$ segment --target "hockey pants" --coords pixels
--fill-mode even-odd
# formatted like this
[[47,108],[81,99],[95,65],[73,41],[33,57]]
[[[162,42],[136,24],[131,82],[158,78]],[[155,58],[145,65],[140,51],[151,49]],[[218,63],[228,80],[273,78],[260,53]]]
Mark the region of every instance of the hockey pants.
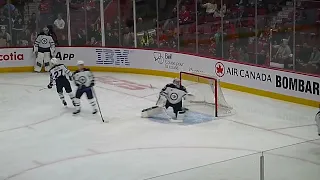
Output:
[[49,71],[51,67],[50,65],[50,61],[51,57],[50,52],[38,52],[36,59],[36,62],[34,67],[34,71],[36,72],[40,72],[42,68],[43,64],[44,65],[46,73],[47,72]]
[[182,111],[182,101],[179,102],[175,104],[173,104],[168,101],[167,101],[165,105],[166,110],[168,107],[172,107],[174,112],[177,118],[177,116],[179,111]]

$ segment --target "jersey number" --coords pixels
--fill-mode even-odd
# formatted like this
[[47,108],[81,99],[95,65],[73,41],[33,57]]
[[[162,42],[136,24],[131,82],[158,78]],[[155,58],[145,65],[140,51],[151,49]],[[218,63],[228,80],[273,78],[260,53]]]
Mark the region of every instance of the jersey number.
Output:
[[63,70],[62,69],[58,69],[60,70],[54,72],[54,79],[56,79],[62,75]]

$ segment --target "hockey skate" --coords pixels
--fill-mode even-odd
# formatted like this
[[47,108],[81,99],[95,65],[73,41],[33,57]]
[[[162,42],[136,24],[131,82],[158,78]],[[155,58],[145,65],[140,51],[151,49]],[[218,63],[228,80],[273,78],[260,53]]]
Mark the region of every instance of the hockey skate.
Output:
[[72,113],[75,115],[80,113],[80,110],[77,110]]
[[62,102],[64,106],[67,106],[67,103],[64,99]]

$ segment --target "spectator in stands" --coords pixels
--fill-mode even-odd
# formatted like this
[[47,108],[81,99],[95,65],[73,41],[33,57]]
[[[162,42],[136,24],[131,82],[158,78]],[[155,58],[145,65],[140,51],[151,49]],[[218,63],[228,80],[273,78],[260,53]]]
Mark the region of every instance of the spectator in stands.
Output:
[[303,43],[302,47],[298,55],[296,56],[297,60],[303,63],[307,63],[309,60],[310,55],[312,52],[312,48],[310,46],[309,47],[307,43]]
[[6,28],[5,26],[1,26],[0,37],[0,47],[6,47],[10,46],[11,37],[9,33],[7,33]]
[[129,27],[126,27],[124,31],[123,40],[123,46],[129,47],[127,46],[133,46],[134,36],[132,32],[130,32]]
[[21,39],[21,33],[23,32],[23,28],[24,24],[22,18],[20,18],[14,22],[12,29],[12,34],[13,32],[12,38],[12,42],[15,46],[15,44],[20,44],[16,41],[20,41]]
[[120,39],[118,32],[119,31],[114,31],[111,38],[110,43],[110,45],[115,46],[119,46],[119,37]]
[[30,37],[31,39],[31,34],[29,29],[28,29],[26,25],[23,27],[23,30],[20,35],[20,38],[18,40],[18,45],[23,46],[27,46],[29,45],[31,40]]
[[292,56],[290,47],[289,47],[288,43],[288,39],[283,39],[282,43],[281,45],[277,45],[274,47],[278,48],[274,57],[273,58],[271,64],[270,62],[270,66],[280,68],[285,68],[288,63],[288,62]]
[[144,30],[145,30],[143,19],[140,17],[137,19],[137,24],[136,25],[137,27],[137,31],[138,33]]
[[232,43],[229,48],[229,58],[227,59],[232,60],[239,60],[239,54],[240,56],[239,52],[235,47],[233,43]]
[[258,53],[257,58],[257,64],[260,65],[266,65],[267,57],[266,51],[265,50],[261,50],[261,51],[262,52]]
[[307,72],[311,73],[320,74],[320,53],[319,48],[315,47],[314,47],[312,52],[308,63],[306,64],[307,68]]
[[36,14],[34,13],[32,13],[31,17],[28,23],[28,28],[32,31],[36,30],[37,21]]
[[92,46],[100,46],[101,44],[94,38],[96,37],[91,37],[90,42],[87,43],[87,45]]
[[19,11],[18,9],[15,9],[11,15],[12,21],[14,22],[19,19],[23,19],[23,17]]
[[56,27],[57,31],[61,31],[60,32],[64,30],[65,26],[65,22],[62,18],[62,15],[60,14],[58,14],[58,16],[56,20],[54,21],[55,29]]
[[91,24],[90,27],[89,31],[88,32],[88,36],[90,37],[94,37],[95,39],[99,39],[100,37],[100,31],[97,29],[95,24]]
[[148,32],[145,31],[143,36],[141,37],[140,44],[141,47],[149,47],[150,43],[150,38],[151,40],[150,34],[149,36]]
[[61,36],[61,40],[59,40],[59,45],[62,46],[68,46],[68,40],[67,40],[65,35],[63,33]]
[[58,38],[56,34],[53,29],[53,26],[51,25],[47,25],[47,27],[49,30],[49,34],[53,39],[57,47],[58,44],[59,46],[58,39]]
[[180,18],[179,20],[180,24],[185,24],[190,22],[191,20],[191,16],[190,12],[186,9],[186,6],[182,6],[181,11],[179,13],[179,18]]
[[313,52],[312,52],[308,63],[314,65],[319,66],[320,64],[320,53],[319,48],[315,47],[313,47]]
[[245,47],[240,47],[239,50],[239,60],[240,62],[244,62],[249,63],[250,62],[249,57],[249,55]]
[[0,26],[10,27],[9,26],[9,21],[7,17],[3,16],[1,16],[0,19]]
[[202,7],[207,9],[206,10],[207,15],[209,15],[213,16],[217,11],[217,5],[214,0],[210,0],[206,3],[202,4]]
[[30,37],[30,43],[29,44],[33,45],[37,37],[38,33],[36,30],[33,30]]
[[81,29],[80,29],[77,34],[77,38],[75,43],[77,44],[75,45],[85,45],[86,43],[86,35],[87,37],[85,30]]

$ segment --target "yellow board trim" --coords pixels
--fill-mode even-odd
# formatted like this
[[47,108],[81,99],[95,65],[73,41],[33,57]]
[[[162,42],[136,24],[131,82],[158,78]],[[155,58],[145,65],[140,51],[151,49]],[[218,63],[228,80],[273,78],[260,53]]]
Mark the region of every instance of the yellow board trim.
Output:
[[[320,102],[311,100],[284,95],[277,93],[261,90],[233,84],[221,82],[221,84],[220,82],[221,87],[234,90],[248,93],[257,95],[271,98],[289,102],[300,104],[313,107],[319,107]],[[89,65],[88,69],[89,67],[92,71],[103,72],[110,72],[129,73],[140,74],[157,76],[168,77],[179,77],[179,73],[168,72],[155,70],[143,69],[130,68],[114,67],[102,67],[94,66],[90,67]],[[0,73],[22,72],[31,72],[33,71],[33,67],[12,67],[10,68],[0,68]],[[71,71],[72,70],[76,70],[78,68],[75,66],[69,67]]]

